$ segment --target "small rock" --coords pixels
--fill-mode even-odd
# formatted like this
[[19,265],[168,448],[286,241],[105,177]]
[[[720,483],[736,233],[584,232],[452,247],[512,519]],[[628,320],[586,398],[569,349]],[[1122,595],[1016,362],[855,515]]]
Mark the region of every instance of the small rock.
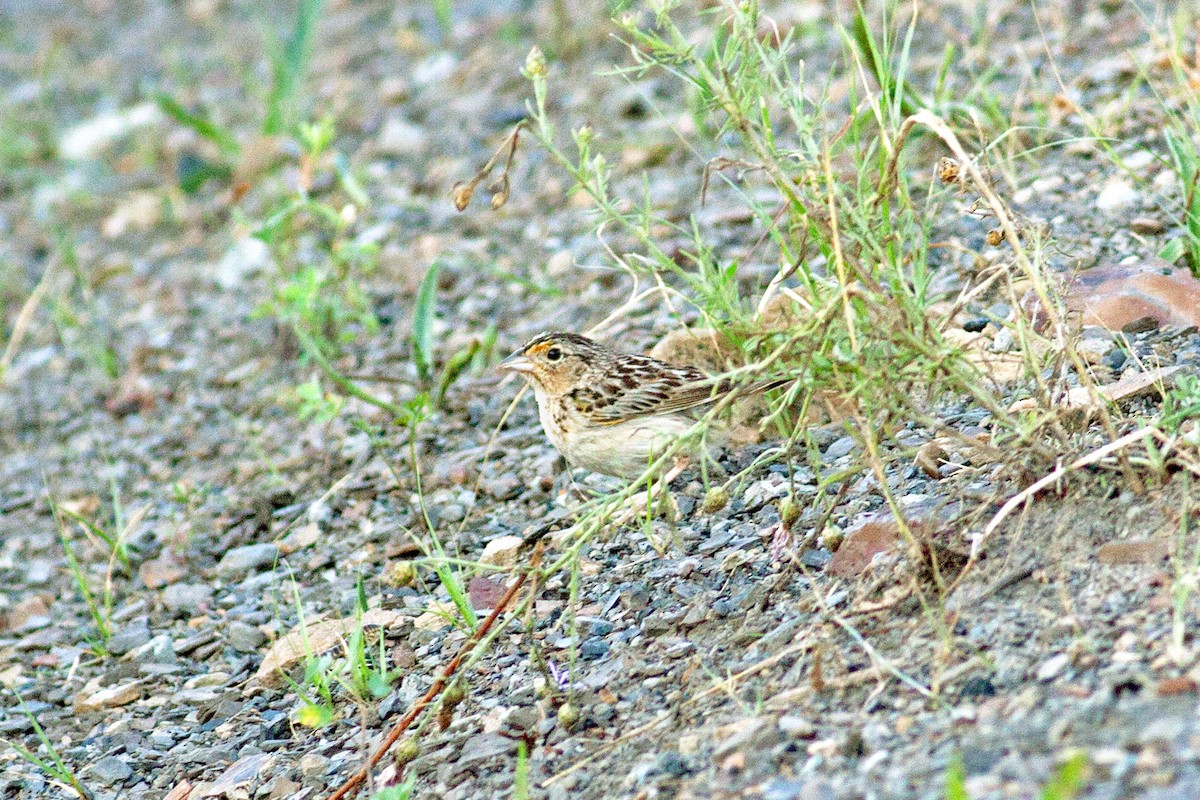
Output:
[[112,687],[89,690],[90,684],[75,698],[74,709],[77,713],[86,713],[99,710],[124,706],[140,698],[142,691],[142,685],[140,681],[134,681]]
[[213,595],[212,587],[202,584],[172,584],[162,591],[161,597],[164,606],[170,611],[187,615],[195,615],[199,613],[204,605],[208,604]]
[[508,589],[501,578],[492,578],[477,576],[470,579],[468,583],[468,597],[473,608],[477,610],[494,609],[507,593]]
[[519,536],[507,535],[498,537],[487,543],[480,557],[480,564],[504,567],[511,566],[516,562],[517,554],[524,540]]
[[[198,785],[193,798],[248,796],[245,789],[270,762],[271,756],[265,753],[255,753],[241,758],[232,764],[218,777],[211,783]],[[312,754],[306,754],[300,761],[302,772],[305,758]]]
[[1122,176],[1115,176],[1107,181],[1097,196],[1095,203],[1098,210],[1105,212],[1113,211],[1131,206],[1139,200],[1139,194],[1130,182]]
[[256,627],[240,621],[232,621],[226,627],[225,638],[230,647],[241,652],[256,652],[266,640],[266,635]]
[[847,436],[838,439],[828,446],[824,455],[829,460],[834,460],[850,454],[857,448],[857,444],[852,437]]
[[1115,346],[1113,340],[1109,337],[1086,336],[1077,343],[1077,351],[1089,364],[1097,364],[1102,363],[1104,359]]
[[108,652],[114,655],[123,655],[149,642],[151,638],[151,633],[145,623],[142,623],[120,629],[111,635],[106,645]]
[[217,567],[217,574],[226,580],[260,568],[273,565],[279,556],[279,547],[274,543],[256,543],[235,548],[227,552],[222,558]]
[[815,737],[816,733],[816,729],[812,722],[805,718],[793,715],[784,715],[778,719],[777,724],[781,732],[785,735],[791,738],[802,739],[810,739]]
[[139,577],[144,585],[150,589],[158,589],[176,582],[185,577],[187,573],[183,564],[165,551],[159,557],[143,562],[138,569]]
[[481,486],[482,490],[494,499],[503,501],[515,498],[519,495],[525,485],[514,475],[501,475],[495,478],[484,481]]
[[272,259],[268,246],[262,240],[249,236],[237,240],[224,255],[217,266],[216,281],[225,291],[237,288],[249,277],[255,274],[268,271],[272,264]]
[[329,765],[329,759],[324,756],[310,752],[302,756],[299,760],[298,764],[301,775],[307,778],[313,778],[322,776],[327,772]]
[[961,692],[962,699],[974,699],[990,697],[994,697],[997,693],[996,687],[989,678],[982,676],[973,676],[964,682]]
[[118,238],[130,230],[145,231],[157,226],[161,219],[164,199],[153,192],[135,192],[117,206],[113,213],[101,223],[101,232],[107,238]]
[[870,520],[849,531],[830,561],[828,567],[828,572],[839,577],[855,577],[865,570],[877,554],[890,550],[900,538],[899,530],[894,520]]
[[1051,681],[1060,675],[1070,663],[1070,657],[1065,653],[1061,653],[1044,662],[1038,669],[1036,675],[1037,679],[1044,682]]
[[1190,726],[1186,716],[1163,716],[1148,721],[1146,725],[1140,732],[1138,736],[1139,743],[1145,746],[1173,747],[1176,741],[1182,738]]
[[459,759],[460,766],[464,766],[496,756],[509,754],[516,749],[516,742],[509,738],[493,733],[483,733],[471,737],[464,742]]
[[107,756],[100,759],[92,765],[89,772],[92,777],[104,784],[111,786],[123,784],[133,773],[132,767],[126,762],[114,756]]
[[1144,235],[1155,235],[1160,234],[1164,231],[1165,227],[1164,223],[1160,220],[1152,217],[1137,217],[1130,221],[1129,227],[1133,232]]
[[377,146],[379,151],[384,154],[399,156],[420,154],[425,148],[428,140],[426,132],[420,127],[410,122],[401,115],[392,115],[385,121],[380,132]]
[[1010,352],[1016,349],[1016,343],[1014,335],[1010,329],[1006,327],[999,330],[996,334],[990,348],[994,352],[1001,353]]
[[581,646],[580,653],[582,658],[590,660],[601,658],[607,654],[610,648],[609,644],[605,639],[598,637],[593,637],[584,641]]
[[1107,542],[1099,547],[1096,552],[1097,558],[1100,562],[1109,565],[1157,563],[1170,556],[1171,542],[1169,537],[1156,537],[1154,538]]
[[156,104],[146,102],[125,109],[106,111],[76,125],[65,132],[58,141],[58,155],[65,160],[79,160],[97,157],[104,150],[137,128],[155,124],[163,118]]

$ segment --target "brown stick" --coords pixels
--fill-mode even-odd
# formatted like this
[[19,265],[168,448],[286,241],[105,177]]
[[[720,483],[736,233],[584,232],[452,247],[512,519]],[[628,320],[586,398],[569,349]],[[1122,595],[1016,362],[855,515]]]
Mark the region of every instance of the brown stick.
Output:
[[424,709],[428,707],[446,685],[461,663],[504,611],[526,580],[528,573],[523,573],[507,591],[490,614],[462,646],[427,691],[389,731],[381,744],[359,771],[346,780],[338,789],[328,796],[327,800],[340,800],[352,796],[366,779],[369,771],[388,751]]

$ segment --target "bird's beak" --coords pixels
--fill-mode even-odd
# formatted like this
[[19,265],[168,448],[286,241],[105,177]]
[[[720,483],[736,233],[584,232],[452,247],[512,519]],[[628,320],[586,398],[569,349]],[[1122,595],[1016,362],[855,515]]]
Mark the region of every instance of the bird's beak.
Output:
[[533,371],[533,362],[520,352],[511,355],[503,361],[496,367],[497,371],[503,372],[530,373]]

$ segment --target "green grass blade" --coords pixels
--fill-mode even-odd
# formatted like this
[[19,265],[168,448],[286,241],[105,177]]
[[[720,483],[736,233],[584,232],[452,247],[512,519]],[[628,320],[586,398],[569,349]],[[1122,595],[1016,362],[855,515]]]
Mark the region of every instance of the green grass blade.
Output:
[[955,753],[946,768],[946,775],[944,795],[945,800],[970,800],[965,784],[966,777],[964,765],[960,755]]
[[274,46],[271,53],[272,69],[272,85],[267,100],[267,112],[263,126],[263,132],[268,135],[284,134],[295,121],[297,93],[306,75],[316,28],[322,6],[322,0],[300,0],[292,34],[282,48]]
[[1074,755],[1061,765],[1040,794],[1040,800],[1070,800],[1076,796],[1084,786],[1088,761],[1086,753],[1079,752]]
[[420,285],[414,311],[412,338],[415,363],[419,377],[427,384],[433,381],[433,322],[435,318],[437,282],[440,263],[435,260],[428,269]]
[[232,160],[238,155],[240,148],[236,138],[231,131],[203,116],[185,108],[172,97],[164,92],[157,92],[155,96],[155,101],[161,111],[169,117],[198,135],[216,144],[222,155]]

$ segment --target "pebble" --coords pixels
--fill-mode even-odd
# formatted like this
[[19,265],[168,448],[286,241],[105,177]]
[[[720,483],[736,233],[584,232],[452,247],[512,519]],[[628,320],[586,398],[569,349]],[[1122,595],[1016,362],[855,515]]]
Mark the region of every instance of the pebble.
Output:
[[1127,179],[1121,176],[1115,176],[1107,181],[1096,197],[1095,205],[1099,211],[1107,212],[1122,209],[1131,206],[1137,202],[1139,198],[1138,192]]
[[785,714],[777,720],[777,724],[781,732],[785,735],[792,738],[807,739],[815,738],[816,733],[816,729],[811,721],[803,717]]
[[133,769],[127,762],[114,756],[106,756],[95,762],[89,771],[89,775],[107,786],[121,785],[133,775]]
[[329,765],[329,758],[312,752],[303,755],[299,760],[298,765],[301,775],[307,778],[313,778],[322,776],[327,772]]
[[1059,676],[1066,668],[1070,662],[1069,654],[1061,653],[1043,662],[1038,669],[1036,675],[1037,679],[1044,682],[1048,682]]
[[213,596],[213,590],[211,586],[200,584],[184,584],[172,584],[162,591],[161,598],[164,606],[170,611],[193,616],[199,614],[203,606],[209,603]]
[[416,125],[399,115],[392,115],[385,121],[380,132],[377,147],[380,153],[397,156],[415,155],[421,153],[425,149],[428,139],[425,129],[420,126]]
[[225,290],[232,290],[244,283],[251,276],[268,270],[273,262],[268,246],[258,238],[247,236],[236,241],[226,252],[217,266],[216,281]]
[[106,644],[106,648],[111,655],[123,655],[151,641],[151,633],[145,622],[123,628],[113,633]]
[[1159,219],[1151,217],[1137,217],[1130,221],[1129,226],[1130,230],[1136,233],[1144,235],[1154,235],[1161,234],[1165,229],[1164,223]]
[[833,441],[827,448],[824,455],[829,460],[834,460],[852,454],[857,448],[857,444],[852,437],[846,436]]
[[266,640],[266,635],[256,627],[240,621],[232,621],[226,626],[225,639],[229,646],[236,650],[243,652],[256,652]]
[[601,658],[607,654],[610,648],[610,644],[605,639],[598,637],[593,637],[584,641],[581,646],[580,653],[582,658],[590,660]]
[[1014,351],[1017,345],[1012,331],[1008,328],[1001,328],[996,334],[994,338],[990,349],[994,352],[1000,353]]
[[235,578],[247,572],[256,570],[262,567],[273,566],[279,555],[278,545],[271,543],[256,543],[235,548],[227,552],[222,558],[217,567],[217,572],[219,576],[225,579]]

